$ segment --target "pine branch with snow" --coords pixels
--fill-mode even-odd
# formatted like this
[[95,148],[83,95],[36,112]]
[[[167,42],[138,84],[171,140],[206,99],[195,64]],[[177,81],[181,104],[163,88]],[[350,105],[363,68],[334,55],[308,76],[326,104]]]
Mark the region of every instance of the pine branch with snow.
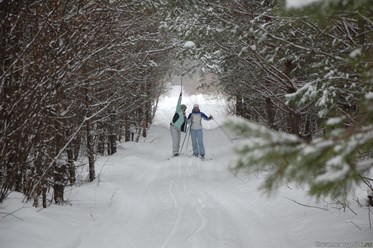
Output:
[[372,158],[362,157],[361,154],[368,154],[373,144],[373,125],[366,126],[360,129],[354,131],[344,129],[338,136],[332,135],[328,138],[321,138],[315,139],[310,142],[306,142],[294,135],[278,132],[240,118],[234,118],[227,124],[230,128],[245,138],[236,148],[237,157],[235,169],[252,168],[266,170],[265,179],[261,187],[267,192],[271,192],[275,190],[286,182],[291,182],[302,185],[307,185],[309,190],[309,194],[317,197],[326,196],[330,196],[334,198],[341,197],[345,197],[351,192],[352,186],[362,182],[362,176],[369,172],[373,167],[373,162]]

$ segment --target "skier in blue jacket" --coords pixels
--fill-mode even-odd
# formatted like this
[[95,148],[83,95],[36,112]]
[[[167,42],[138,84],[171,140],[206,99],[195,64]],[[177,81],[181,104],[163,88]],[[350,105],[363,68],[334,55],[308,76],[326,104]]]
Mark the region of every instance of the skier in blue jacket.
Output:
[[185,112],[187,107],[183,104],[181,104],[182,98],[182,91],[179,96],[174,116],[170,124],[170,131],[173,145],[172,146],[172,152],[173,156],[179,156],[181,132],[186,132],[187,127],[186,118],[186,114]]
[[199,106],[198,104],[194,104],[192,112],[188,116],[188,122],[190,121],[191,124],[190,129],[193,151],[193,156],[197,156],[195,157],[201,156],[201,160],[205,158],[205,150],[203,142],[202,122],[202,118],[203,119],[208,121],[213,119],[214,118],[210,115],[208,118],[207,115],[200,111]]

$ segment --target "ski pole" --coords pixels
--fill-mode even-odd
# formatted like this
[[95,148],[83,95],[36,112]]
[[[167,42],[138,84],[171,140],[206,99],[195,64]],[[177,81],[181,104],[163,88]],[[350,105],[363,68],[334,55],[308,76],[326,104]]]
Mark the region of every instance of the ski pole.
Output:
[[179,153],[181,153],[184,146],[185,140],[188,135],[190,127],[190,125],[187,129],[186,133],[184,137],[182,145],[180,149]]
[[181,93],[182,91],[182,79],[183,75],[181,75]]
[[187,138],[186,150],[187,152],[189,140],[191,136],[190,130],[190,126],[189,128],[189,134]]

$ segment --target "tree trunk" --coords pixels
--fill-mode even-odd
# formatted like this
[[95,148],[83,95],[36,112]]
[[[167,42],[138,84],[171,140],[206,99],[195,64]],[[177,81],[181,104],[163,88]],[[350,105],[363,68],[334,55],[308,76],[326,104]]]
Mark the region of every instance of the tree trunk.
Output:
[[43,185],[41,184],[36,186],[33,192],[31,192],[34,186],[40,178],[41,171],[43,160],[44,162],[43,156],[39,151],[36,156],[36,158],[34,162],[34,167],[32,172],[31,173],[27,189],[28,191],[30,191],[25,194],[28,195],[33,198],[33,206],[37,208],[39,205],[39,197],[42,189],[40,185]]
[[147,105],[145,101],[143,105],[143,109],[142,113],[143,111],[142,122],[142,135],[145,139],[147,136],[147,123],[148,125]]
[[70,145],[66,152],[67,152],[68,162],[69,180],[71,184],[75,183],[76,179],[75,166],[74,156],[74,152],[72,146]]
[[44,186],[42,192],[42,202],[43,208],[47,208],[47,186]]
[[275,120],[274,115],[273,104],[271,98],[267,97],[266,98],[265,100],[266,104],[267,121],[267,122],[270,128],[275,130],[279,130],[278,129],[274,122]]
[[54,199],[56,204],[62,204],[64,201],[64,179],[65,169],[65,165],[56,164],[55,166],[54,175],[54,187],[53,185],[54,191]]
[[242,97],[241,95],[237,95],[236,98],[236,113],[238,116],[242,116],[243,114],[243,106]]
[[100,134],[98,140],[97,149],[97,153],[102,154],[100,155],[105,155],[105,138],[104,134]]
[[[288,115],[287,121],[290,128],[290,133],[297,135],[300,137],[301,137],[300,128],[301,121],[301,117],[299,113],[296,112],[296,110],[291,110]],[[284,65],[284,74],[289,78],[291,78],[291,73],[293,69],[295,66],[292,61],[288,60],[287,60]],[[288,94],[296,92],[296,89],[289,85],[287,91]]]
[[116,134],[111,134],[109,137],[110,146],[111,150],[110,148],[110,154],[108,155],[111,155],[117,152],[116,145]]
[[117,127],[117,115],[115,111],[112,111],[109,126],[108,139],[108,143],[109,151],[108,155],[112,155],[112,154],[116,153],[116,149],[117,133],[116,131],[119,130],[115,127]]
[[95,175],[94,152],[94,145],[92,131],[92,127],[91,120],[87,120],[86,122],[86,126],[87,144],[87,153],[89,169],[89,181],[91,182],[95,179]]
[[124,129],[126,130],[124,130],[125,136],[125,142],[127,142],[131,141],[130,125],[130,121],[127,112],[124,117],[125,121]]
[[304,135],[303,135],[305,140],[309,142],[310,141],[312,140],[312,134],[311,121],[311,117],[308,113],[306,116],[306,121],[305,126]]
[[290,111],[290,113],[288,115],[288,122],[290,129],[290,133],[293,134],[297,135],[297,136],[301,137],[300,128],[300,123],[301,119],[299,114],[294,111]]

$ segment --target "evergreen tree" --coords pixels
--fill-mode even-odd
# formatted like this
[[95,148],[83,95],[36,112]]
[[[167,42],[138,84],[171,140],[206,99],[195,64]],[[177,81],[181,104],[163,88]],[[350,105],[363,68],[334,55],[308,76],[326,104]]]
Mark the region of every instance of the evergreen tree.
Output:
[[[373,142],[373,69],[372,65],[373,17],[373,6],[371,1],[326,1],[308,6],[303,10],[297,10],[292,13],[313,18],[316,9],[321,16],[310,28],[326,33],[317,41],[328,47],[314,47],[321,50],[315,51],[310,50],[310,55],[325,54],[317,59],[310,60],[309,67],[305,69],[304,84],[293,93],[285,96],[288,100],[288,106],[296,106],[300,109],[310,108],[317,112],[320,131],[319,135],[313,135],[313,139],[308,141],[297,136],[275,131],[256,124],[240,120],[230,122],[230,126],[248,139],[236,149],[239,157],[236,169],[247,168],[258,168],[268,170],[263,187],[268,191],[274,190],[284,182],[292,182],[308,185],[310,194],[316,196],[346,197],[354,185],[364,183],[372,190],[372,179],[370,173],[373,166],[372,152]],[[312,47],[304,45],[301,49],[306,52]],[[289,45],[295,45],[286,40]],[[332,42],[328,42],[328,36]]]

